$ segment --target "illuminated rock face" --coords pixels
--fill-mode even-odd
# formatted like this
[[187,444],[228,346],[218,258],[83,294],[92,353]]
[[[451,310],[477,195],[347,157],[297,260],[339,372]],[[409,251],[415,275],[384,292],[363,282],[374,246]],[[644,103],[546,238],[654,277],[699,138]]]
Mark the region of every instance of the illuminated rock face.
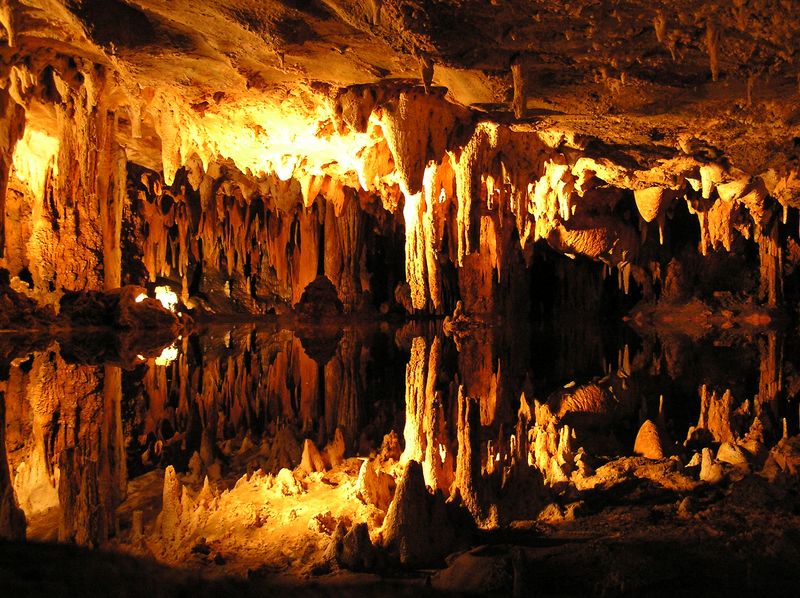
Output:
[[[7,4],[3,23],[9,52],[0,98],[0,267],[9,270],[14,286],[42,303],[57,305],[63,291],[90,291],[168,279],[186,303],[217,312],[261,313],[293,307],[318,275],[330,279],[347,313],[368,307],[445,314],[461,299],[468,314],[495,315],[520,307],[513,295],[527,296],[526,271],[543,243],[570,257],[583,256],[618,276],[620,288],[654,299],[670,286],[668,263],[675,257],[693,273],[714,270],[740,287],[703,289],[701,281],[684,279],[688,294],[730,290],[774,307],[782,303],[785,274],[796,267],[796,240],[780,219],[800,205],[791,103],[776,100],[796,93],[796,70],[784,56],[796,26],[767,7],[725,10],[699,2],[654,12],[651,6],[607,16],[580,2],[568,14],[544,3],[519,3],[486,11],[383,1],[372,10],[350,2],[307,8],[272,0],[261,10],[215,2],[181,3],[166,12],[160,2],[69,3],[37,1]],[[492,50],[465,52],[464,39],[481,48],[481,34],[492,40]],[[240,51],[226,52],[232,38]],[[747,47],[769,48],[755,56]],[[330,52],[341,41],[348,51]]]

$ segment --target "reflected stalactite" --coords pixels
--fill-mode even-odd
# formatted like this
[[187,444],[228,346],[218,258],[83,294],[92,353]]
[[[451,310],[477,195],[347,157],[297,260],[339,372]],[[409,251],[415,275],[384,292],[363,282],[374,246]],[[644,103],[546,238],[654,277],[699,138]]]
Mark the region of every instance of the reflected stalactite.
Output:
[[406,394],[405,400],[406,410],[405,425],[403,434],[405,445],[402,457],[405,460],[421,461],[426,449],[425,426],[426,428],[425,413],[426,399],[428,354],[425,340],[421,337],[415,337],[412,342],[410,358],[406,370],[405,388]]
[[346,330],[331,344],[330,339],[302,340],[287,330],[264,333],[247,324],[228,331],[221,337],[206,338],[200,343],[184,340],[175,360],[165,365],[149,359],[142,373],[141,395],[131,397],[139,406],[134,427],[136,446],[145,468],[177,458],[184,462],[194,460],[198,475],[212,474],[217,478],[226,466],[239,461],[229,447],[243,443],[256,448],[255,463],[266,471],[274,472],[282,467],[293,468],[300,463],[304,438],[329,452],[366,450],[385,433],[380,418],[384,417],[364,396],[371,396],[377,405],[394,395],[381,395],[375,382],[367,384],[367,368],[388,367],[392,364],[375,364],[369,344],[356,330]]
[[783,337],[778,335],[775,331],[770,331],[758,338],[759,360],[759,380],[758,393],[755,399],[755,415],[764,420],[778,424],[779,407],[778,402],[783,386]]
[[454,479],[455,467],[453,444],[449,435],[449,428],[446,407],[448,399],[437,386],[437,379],[441,370],[442,350],[442,339],[437,336],[429,343],[422,337],[413,338],[409,361],[406,367],[406,408],[404,434],[405,447],[401,459],[404,462],[411,460],[421,463],[426,485],[435,490],[440,490],[446,493],[450,491]]
[[9,390],[14,393],[13,400],[27,415],[32,436],[18,444],[14,456],[14,485],[29,518],[46,515],[51,508],[58,507],[58,536],[59,540],[97,546],[104,543],[116,533],[116,509],[125,497],[127,479],[124,441],[121,414],[122,389],[120,367],[110,365],[105,367],[69,364],[60,356],[59,346],[55,345],[48,350],[31,357],[26,364],[18,364],[10,380]]
[[52,459],[51,436],[54,406],[47,401],[39,400],[41,396],[40,374],[49,356],[48,352],[32,357],[21,358],[10,370],[6,395],[7,414],[11,414],[7,436],[15,449],[10,456],[12,465],[14,487],[19,503],[29,520],[58,508],[59,502],[55,467]]
[[359,436],[359,426],[361,418],[359,398],[363,390],[364,381],[362,377],[362,359],[366,356],[362,354],[361,343],[353,331],[345,331],[334,355],[324,367],[325,403],[325,431],[328,439],[333,439],[336,429],[343,430],[347,447],[354,448]]
[[0,539],[8,541],[24,540],[26,536],[26,523],[25,514],[18,504],[9,469],[7,457],[5,405],[4,393],[0,390]]
[[[411,326],[394,335],[372,337],[353,326],[328,339],[269,326],[239,325],[184,337],[156,357],[142,357],[125,371],[115,364],[91,365],[87,354],[54,345],[13,360],[2,388],[6,404],[5,443],[13,498],[29,519],[29,537],[44,538],[56,527],[61,540],[96,546],[129,538],[138,551],[146,543],[165,562],[177,562],[205,537],[236,553],[208,522],[240,530],[237,536],[257,543],[283,527],[263,524],[280,521],[292,542],[311,547],[301,567],[314,567],[338,532],[326,510],[348,516],[342,536],[363,522],[373,550],[383,550],[404,562],[435,562],[454,546],[453,521],[467,529],[493,530],[519,522],[556,522],[578,507],[581,494],[641,477],[683,490],[732,479],[768,459],[777,414],[783,415],[783,338],[765,336],[751,349],[754,374],[723,393],[724,367],[713,384],[694,385],[704,374],[685,367],[671,373],[661,370],[654,346],[614,345],[615,370],[598,357],[594,369],[563,386],[552,372],[542,379],[520,343],[499,333],[449,338],[432,329],[422,336]],[[647,396],[673,374],[699,393],[700,413],[676,419],[660,400],[657,412]],[[116,514],[127,490],[140,484],[159,484],[163,502],[160,521],[136,513],[138,494]],[[412,515],[441,531],[443,540],[432,550],[414,551],[404,520]],[[766,398],[736,402],[751,388]],[[395,433],[401,430],[406,444],[401,453]],[[684,445],[670,439],[684,437],[682,425],[690,429]],[[571,344],[555,344],[553,350],[572,351]],[[171,467],[163,482],[155,469]],[[271,507],[252,506],[254,496]],[[389,394],[389,383],[406,394]],[[394,344],[408,342],[406,355]],[[310,510],[290,514],[301,503]],[[383,378],[392,367],[396,378]]]
[[468,396],[464,392],[463,387],[459,387],[458,396],[457,448],[455,477],[452,489],[480,526],[492,527],[497,525],[497,502],[492,492],[493,488],[482,481],[483,466],[482,451],[483,444],[480,440],[480,425],[479,400]]

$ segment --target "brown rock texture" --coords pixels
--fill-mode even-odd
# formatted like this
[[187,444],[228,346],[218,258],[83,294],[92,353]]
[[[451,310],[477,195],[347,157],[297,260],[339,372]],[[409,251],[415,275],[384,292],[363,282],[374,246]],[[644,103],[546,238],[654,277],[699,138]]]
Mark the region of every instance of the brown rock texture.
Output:
[[452,547],[455,534],[447,515],[441,493],[431,497],[425,486],[421,465],[416,461],[408,461],[397,484],[397,488],[385,518],[381,531],[383,546],[404,565],[415,567],[440,562]]
[[660,433],[656,425],[651,420],[646,420],[642,425],[637,434],[634,445],[634,454],[642,456],[651,459],[664,459],[665,453]]
[[565,12],[546,2],[473,3],[339,2],[309,7],[273,0],[254,10],[247,2],[177,2],[168,10],[158,0],[102,3],[33,0],[7,2],[0,107],[0,263],[37,302],[57,305],[62,292],[99,290],[169,279],[187,305],[223,313],[267,313],[297,306],[308,286],[326,276],[346,313],[383,305],[414,312],[449,314],[460,297],[468,314],[504,314],[523,270],[543,244],[572,258],[582,256],[615,270],[626,293],[636,288],[648,299],[669,285],[669,253],[687,215],[696,220],[701,238],[691,241],[699,265],[759,249],[745,266],[729,260],[733,277],[746,270],[741,291],[772,308],[783,303],[784,258],[791,249],[781,221],[800,205],[796,153],[797,66],[791,47],[797,27],[772,4],[727,9],[702,2],[643,4],[609,12],[579,1]]

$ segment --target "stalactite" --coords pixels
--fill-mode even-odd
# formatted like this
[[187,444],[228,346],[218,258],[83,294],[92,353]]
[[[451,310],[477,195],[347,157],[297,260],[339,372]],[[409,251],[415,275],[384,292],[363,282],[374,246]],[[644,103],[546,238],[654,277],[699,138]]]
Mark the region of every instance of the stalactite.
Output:
[[0,258],[5,257],[6,233],[6,196],[9,176],[16,144],[23,134],[25,126],[25,112],[22,106],[16,103],[5,89],[0,89]]
[[761,234],[757,241],[759,250],[760,274],[759,298],[764,301],[770,307],[776,307],[782,299],[782,278],[783,262],[782,249],[778,241],[777,227],[773,226],[771,231],[766,234]]
[[496,146],[498,139],[498,126],[487,123],[480,123],[468,142],[462,149],[459,156],[451,155],[451,161],[454,166],[456,194],[458,198],[457,220],[458,242],[457,266],[462,266],[466,256],[474,251],[473,229],[477,219],[477,210],[473,206],[477,207],[481,169]]
[[[103,158],[106,163],[106,172],[98,172],[98,179],[108,181],[107,185],[99,187],[100,219],[102,223],[104,288],[110,290],[121,286],[122,276],[121,236],[123,206],[127,196],[127,162],[124,149],[120,148],[114,140],[110,139],[102,151],[111,155]],[[105,133],[109,138],[114,136],[114,130]]]
[[517,119],[521,119],[525,118],[527,110],[527,96],[526,83],[524,78],[524,74],[522,70],[522,62],[518,59],[512,62],[511,67],[513,85],[514,93],[512,101],[514,114]]
[[8,0],[3,0],[0,4],[0,24],[2,24],[7,34],[9,48],[14,48],[16,44],[15,38],[17,29],[17,18],[11,2]]
[[710,69],[712,75],[712,79],[715,83],[718,79],[719,73],[719,60],[718,56],[720,39],[720,32],[717,25],[709,18],[706,25],[705,37]]
[[722,200],[717,200],[708,211],[697,215],[701,218],[701,234],[702,254],[706,254],[707,249],[714,249],[720,244],[724,247],[726,251],[730,252],[733,239],[733,235],[732,214],[736,207],[735,202],[730,202]]
[[[125,191],[124,156],[116,141],[116,118],[109,108],[106,95],[106,73],[101,67],[88,63],[80,63],[81,80],[54,70],[49,75],[60,99],[54,103],[56,159],[52,166],[46,158],[47,150],[38,154],[38,169],[47,174],[28,172],[23,174],[35,196],[31,220],[33,228],[28,248],[34,282],[38,289],[46,289],[52,285],[57,290],[92,290],[120,286],[120,212]],[[38,196],[38,178],[43,176],[42,197]]]
[[356,306],[357,298],[362,291],[361,286],[360,268],[364,250],[363,215],[355,198],[349,197],[345,201],[340,213],[337,214],[333,204],[328,202],[325,218],[325,246],[324,269],[325,274],[333,283],[346,311],[352,311]]
[[419,193],[422,189],[425,168],[429,159],[439,160],[450,146],[451,136],[458,123],[460,113],[435,94],[427,95],[411,92],[401,92],[398,98],[386,101],[381,107],[380,118],[383,132],[394,159],[402,191],[407,195]]
[[453,174],[449,159],[446,155],[441,164],[431,163],[426,167],[423,183],[423,192],[406,198],[403,211],[406,230],[406,279],[410,285],[412,303],[415,309],[424,309],[429,303],[432,311],[440,310],[443,305],[443,296],[440,269],[440,247],[444,233],[450,203],[449,198],[453,197]]
[[544,174],[536,181],[532,196],[533,213],[537,220],[541,219],[552,220],[557,216],[564,221],[568,221],[572,214],[571,197],[574,186],[574,179],[570,167],[562,157],[557,156],[544,164]]
[[[112,288],[122,283],[120,226],[121,182],[125,157],[115,138],[129,134],[126,124],[118,131],[116,112],[130,117],[130,129],[153,126],[162,143],[162,175],[150,172],[144,182],[129,181],[139,189],[140,209],[127,211],[136,231],[130,244],[139,250],[150,281],[167,277],[181,284],[183,300],[189,302],[191,274],[213,309],[261,312],[295,305],[320,268],[333,283],[347,311],[358,309],[370,288],[367,222],[379,221],[379,235],[388,234],[403,196],[409,309],[440,314],[459,293],[469,312],[493,312],[498,288],[510,286],[520,256],[530,264],[534,242],[544,238],[556,250],[617,266],[621,289],[629,288],[631,276],[642,280],[649,266],[638,262],[647,227],[639,240],[614,210],[631,189],[644,223],[657,222],[662,243],[671,202],[693,184],[704,198],[688,193],[702,230],[701,252],[718,245],[731,250],[737,233],[747,236],[752,228],[762,259],[762,295],[771,306],[781,302],[781,248],[770,241],[771,204],[764,181],[737,170],[693,138],[679,142],[684,154],[636,168],[627,158],[573,133],[542,129],[529,123],[470,123],[469,112],[446,101],[441,89],[377,88],[365,84],[323,94],[306,90],[287,100],[285,118],[301,127],[295,132],[264,128],[280,112],[275,105],[242,105],[234,113],[251,125],[223,136],[222,97],[185,111],[162,91],[127,86],[108,77],[111,69],[79,60],[76,67],[63,62],[39,75],[52,78],[53,97],[34,100],[52,102],[56,117],[56,163],[48,167],[44,151],[38,177],[13,166],[35,194],[41,176],[44,198],[34,201],[29,247],[12,262],[18,272],[29,265],[37,292],[56,302],[62,289]],[[35,71],[15,65],[7,94],[29,103],[37,92]],[[790,195],[790,184],[766,175],[775,194]],[[40,139],[32,129],[20,142],[27,147]],[[740,207],[746,207],[755,226],[749,226]],[[142,152],[138,144],[131,144],[131,159]],[[460,285],[451,295],[448,284]]]

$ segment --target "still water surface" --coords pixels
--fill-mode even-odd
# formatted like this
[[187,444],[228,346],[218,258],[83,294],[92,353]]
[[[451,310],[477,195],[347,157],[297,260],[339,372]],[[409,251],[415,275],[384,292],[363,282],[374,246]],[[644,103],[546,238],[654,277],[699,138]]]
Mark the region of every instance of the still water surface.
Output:
[[259,468],[271,472],[298,465],[305,437],[324,447],[340,430],[348,455],[368,455],[380,447],[384,435],[395,430],[402,443],[425,396],[435,399],[445,417],[438,437],[441,451],[458,452],[458,389],[479,403],[480,430],[470,437],[487,460],[516,423],[521,400],[558,405],[578,389],[593,386],[603,389],[604,401],[565,413],[563,421],[575,429],[577,443],[599,459],[631,454],[636,433],[644,420],[659,418],[679,446],[712,402],[725,398],[731,421],[759,416],[770,434],[778,434],[785,418],[790,431],[797,430],[798,343],[775,332],[707,334],[704,338],[636,334],[624,325],[609,327],[565,325],[513,330],[478,329],[461,338],[447,337],[438,325],[413,323],[398,327],[382,324],[319,328],[263,323],[211,327],[163,346],[157,339],[129,339],[90,331],[56,338],[4,337],[0,340],[0,395],[4,403],[0,457],[9,464],[7,472],[0,471],[0,485],[10,486],[28,522],[28,537],[100,545],[121,531],[116,509],[136,487],[136,479],[169,464],[184,472],[202,463],[203,473],[222,481]]

